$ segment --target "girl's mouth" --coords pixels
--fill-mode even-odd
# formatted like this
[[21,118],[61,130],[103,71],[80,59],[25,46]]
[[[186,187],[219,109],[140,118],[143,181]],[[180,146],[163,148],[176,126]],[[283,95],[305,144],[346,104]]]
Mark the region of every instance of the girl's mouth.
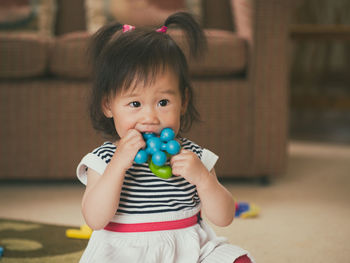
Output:
[[157,134],[155,132],[149,131],[144,131],[146,132],[142,132],[142,134]]
[[154,130],[148,130],[140,132],[143,134],[153,134],[158,135],[161,133],[157,130],[158,131]]

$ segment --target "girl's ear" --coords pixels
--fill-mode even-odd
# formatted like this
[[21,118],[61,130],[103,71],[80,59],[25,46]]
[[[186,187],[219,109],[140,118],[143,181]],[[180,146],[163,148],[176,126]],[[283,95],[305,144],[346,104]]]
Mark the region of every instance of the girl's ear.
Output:
[[105,96],[102,101],[102,109],[104,114],[107,118],[111,118],[113,117],[110,105],[108,96]]
[[185,95],[182,102],[181,115],[184,115],[186,113],[188,105],[189,99],[188,90],[186,87],[185,94]]

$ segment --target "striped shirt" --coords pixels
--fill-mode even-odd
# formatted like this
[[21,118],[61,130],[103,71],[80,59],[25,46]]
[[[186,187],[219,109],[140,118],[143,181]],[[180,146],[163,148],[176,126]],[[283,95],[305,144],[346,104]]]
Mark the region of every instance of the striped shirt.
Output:
[[[121,215],[134,215],[149,214],[169,212],[174,212],[184,210],[190,210],[199,206],[200,200],[195,186],[186,181],[182,176],[173,176],[168,179],[163,179],[156,176],[150,171],[147,163],[143,164],[139,164],[133,163],[132,167],[127,170],[121,192],[119,206],[116,214]],[[97,148],[91,153],[85,156],[79,165],[77,171],[79,179],[86,184],[86,178],[84,178],[87,168],[91,168],[102,174],[106,166],[107,166],[116,150],[116,146],[110,142],[105,142],[103,145]],[[181,148],[192,151],[201,159],[204,149],[186,138],[181,138]]]

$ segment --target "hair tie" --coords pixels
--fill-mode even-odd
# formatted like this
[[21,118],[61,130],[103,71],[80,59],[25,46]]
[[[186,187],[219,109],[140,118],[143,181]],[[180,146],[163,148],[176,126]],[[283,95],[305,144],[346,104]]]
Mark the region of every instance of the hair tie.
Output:
[[156,30],[156,32],[164,33],[164,35],[167,31],[167,27],[166,26],[162,26],[162,27]]
[[131,25],[124,24],[123,27],[123,32],[125,32],[135,30],[135,26],[131,26]]

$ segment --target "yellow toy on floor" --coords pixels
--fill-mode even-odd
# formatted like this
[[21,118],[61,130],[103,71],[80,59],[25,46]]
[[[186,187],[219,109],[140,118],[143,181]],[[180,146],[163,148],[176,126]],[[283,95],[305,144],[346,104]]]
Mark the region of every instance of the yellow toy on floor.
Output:
[[235,217],[244,218],[253,218],[258,216],[260,212],[260,208],[254,204],[245,202],[236,202],[235,207],[236,205],[236,208]]
[[87,225],[85,224],[81,226],[80,229],[67,229],[66,231],[66,235],[68,238],[81,239],[89,239],[92,233],[92,229]]

